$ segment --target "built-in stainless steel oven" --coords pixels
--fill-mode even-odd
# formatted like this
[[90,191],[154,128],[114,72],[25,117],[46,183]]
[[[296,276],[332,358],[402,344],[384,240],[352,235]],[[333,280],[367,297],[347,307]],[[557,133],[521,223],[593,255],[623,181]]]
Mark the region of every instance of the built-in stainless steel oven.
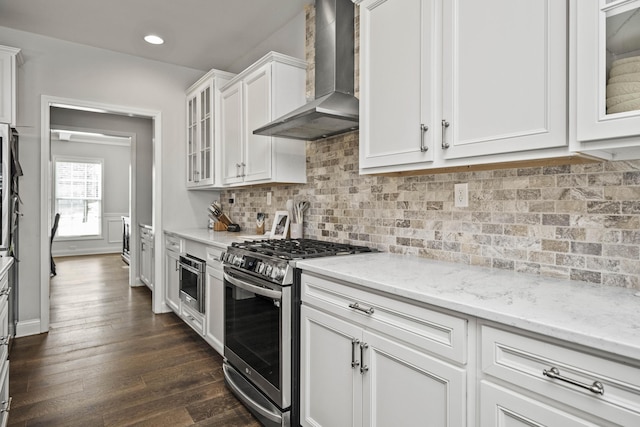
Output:
[[179,270],[179,284],[180,290],[179,294],[180,298],[183,302],[199,312],[204,314],[205,310],[205,285],[206,261],[187,254],[180,256],[178,264]]

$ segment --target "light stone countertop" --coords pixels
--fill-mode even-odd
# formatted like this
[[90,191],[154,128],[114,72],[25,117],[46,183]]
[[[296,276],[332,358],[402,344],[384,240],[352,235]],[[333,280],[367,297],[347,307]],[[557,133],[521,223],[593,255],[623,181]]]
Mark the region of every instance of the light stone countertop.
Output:
[[0,277],[1,277],[6,274],[9,269],[14,262],[14,258],[9,256],[3,256],[1,257],[0,258]]
[[238,232],[216,231],[204,228],[193,228],[191,229],[165,229],[164,232],[168,234],[183,238],[202,243],[206,245],[217,247],[221,249],[225,249],[234,242],[241,242],[247,240],[253,240],[261,238],[268,238],[267,234],[260,236],[247,233],[242,231]]
[[306,271],[395,295],[549,336],[640,360],[640,293],[636,290],[565,280],[501,270],[424,259],[412,256],[384,253],[374,253],[313,259],[297,261],[296,266]]

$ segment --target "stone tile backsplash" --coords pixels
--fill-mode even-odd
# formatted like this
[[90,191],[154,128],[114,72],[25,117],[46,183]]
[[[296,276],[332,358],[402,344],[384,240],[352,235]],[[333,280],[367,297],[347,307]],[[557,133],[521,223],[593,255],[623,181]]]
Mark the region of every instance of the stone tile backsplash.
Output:
[[[257,212],[266,212],[268,231],[276,210],[284,210],[287,199],[310,201],[311,207],[304,217],[304,237],[372,246],[379,250],[459,263],[477,265],[555,277],[640,289],[640,160],[557,166],[520,168],[397,177],[385,176],[359,175],[358,132],[353,132],[323,141],[306,143],[307,161],[307,185],[239,187],[222,193],[221,200],[226,201],[232,191],[236,194],[236,202],[232,207],[223,202],[223,209],[249,233],[254,231]],[[312,6],[306,9],[307,29],[307,60],[309,64],[307,96],[313,98],[313,25],[314,11]],[[454,183],[469,183],[469,205],[466,209],[453,207]],[[267,192],[273,192],[272,206],[266,205]]]
[[[249,232],[254,229],[257,212],[266,212],[268,230],[275,211],[285,209],[286,199],[307,200],[312,204],[304,219],[304,237],[368,245],[380,250],[448,261],[640,289],[640,161],[624,161],[562,166],[539,167],[398,177],[358,175],[358,133],[354,132],[319,142],[306,142],[308,184],[235,188],[236,202],[230,209],[232,219]],[[469,207],[456,209],[453,201],[454,183],[469,183]],[[273,193],[273,204],[266,206],[267,191]],[[229,197],[223,193],[222,201]]]

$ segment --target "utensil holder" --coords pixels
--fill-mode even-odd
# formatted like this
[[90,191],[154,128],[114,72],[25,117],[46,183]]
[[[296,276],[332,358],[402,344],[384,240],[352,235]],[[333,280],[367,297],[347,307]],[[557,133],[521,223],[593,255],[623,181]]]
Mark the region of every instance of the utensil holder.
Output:
[[303,238],[303,224],[301,223],[292,223],[294,224],[290,224],[290,233],[291,239],[299,239]]

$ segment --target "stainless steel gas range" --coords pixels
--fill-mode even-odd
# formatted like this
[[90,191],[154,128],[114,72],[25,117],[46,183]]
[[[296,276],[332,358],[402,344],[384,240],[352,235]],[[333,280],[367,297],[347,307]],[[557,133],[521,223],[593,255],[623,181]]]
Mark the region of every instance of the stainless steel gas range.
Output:
[[310,258],[373,252],[367,247],[305,239],[267,240],[233,243],[221,257],[223,262],[225,294],[224,312],[225,326],[224,371],[226,384],[265,426],[294,426],[299,424],[299,355],[300,271],[292,266],[292,261]]

